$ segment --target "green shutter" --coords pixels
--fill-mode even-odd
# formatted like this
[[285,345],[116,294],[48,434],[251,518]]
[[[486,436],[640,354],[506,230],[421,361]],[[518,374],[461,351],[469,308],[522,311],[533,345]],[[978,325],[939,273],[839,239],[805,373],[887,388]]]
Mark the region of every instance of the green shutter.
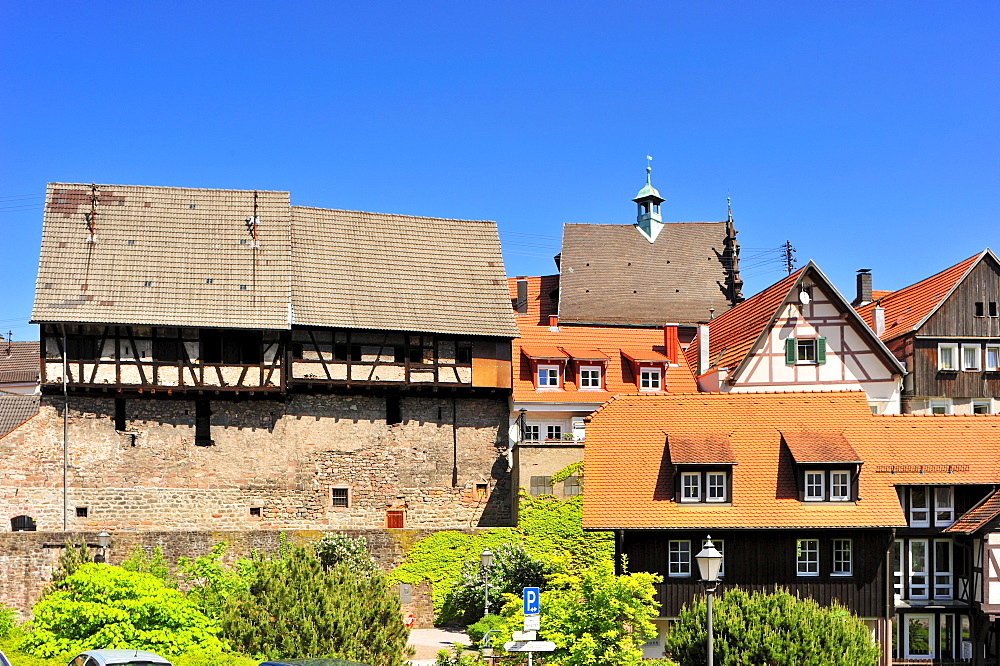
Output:
[[817,364],[824,364],[826,361],[826,338],[822,337],[817,338],[816,353],[816,360]]
[[796,340],[790,337],[785,339],[785,350],[786,364],[796,364]]

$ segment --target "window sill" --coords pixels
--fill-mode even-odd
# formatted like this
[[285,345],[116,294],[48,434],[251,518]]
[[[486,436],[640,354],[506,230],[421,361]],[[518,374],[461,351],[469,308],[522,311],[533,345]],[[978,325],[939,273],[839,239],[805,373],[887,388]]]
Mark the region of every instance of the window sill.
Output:
[[695,501],[685,501],[683,500],[677,503],[679,507],[696,508],[705,509],[705,508],[728,507],[732,506],[732,502],[717,502]]
[[835,506],[852,506],[857,505],[857,500],[808,500],[808,499],[801,502],[802,506],[818,506],[822,507]]
[[801,578],[816,578],[820,577],[818,573],[798,573],[797,572],[796,577]]
[[854,574],[852,573],[832,573],[831,572],[830,577],[843,578],[850,578],[854,576]]

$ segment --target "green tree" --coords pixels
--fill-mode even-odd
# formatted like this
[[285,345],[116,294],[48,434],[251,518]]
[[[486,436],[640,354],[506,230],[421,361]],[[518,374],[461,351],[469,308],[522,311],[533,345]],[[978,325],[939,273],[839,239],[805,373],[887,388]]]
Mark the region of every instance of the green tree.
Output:
[[346,566],[324,567],[311,549],[287,546],[271,557],[255,554],[252,566],[246,568],[248,585],[221,600],[220,618],[224,634],[240,651],[266,658],[325,657],[355,660],[377,666],[399,666],[403,665],[409,631],[403,623],[398,597],[392,594],[383,575],[359,575]]
[[55,585],[33,608],[33,626],[20,645],[20,649],[37,656],[52,657],[68,651],[79,651],[102,648],[125,648],[140,645],[153,651],[176,655],[195,650],[211,653],[222,653],[227,646],[217,637],[218,627],[178,591],[165,586],[162,581],[150,574],[129,571],[109,565],[88,563],[78,567],[74,573]]
[[[824,608],[811,599],[800,599],[781,589],[769,593],[761,592],[748,593],[738,588],[730,588],[713,601],[713,615],[715,663],[720,666],[753,665],[782,666],[838,666],[842,664],[865,666],[877,664],[880,653],[864,623],[839,604]],[[700,598],[683,607],[667,638],[665,647],[668,655],[682,666],[693,666],[705,663],[707,650],[706,609],[705,598]]]
[[[552,570],[543,562],[528,555],[521,544],[503,543],[496,548],[492,565],[488,569],[489,598],[494,609],[501,607],[503,594],[520,594],[524,587],[545,587],[547,574]],[[456,620],[466,625],[476,622],[483,617],[485,608],[485,589],[487,582],[482,570],[478,553],[475,558],[466,561],[463,565],[459,581],[446,594],[444,604],[438,619],[442,622]]]
[[380,571],[376,562],[368,550],[365,536],[354,538],[342,533],[332,533],[325,535],[313,545],[314,551],[324,567],[344,566],[349,570],[360,576],[370,576],[378,574]]
[[[228,549],[226,542],[220,542],[215,544],[209,554],[193,558],[180,557],[176,562],[179,577],[189,589],[186,597],[194,602],[205,614],[212,618],[219,618],[224,601],[234,594],[245,592],[249,587],[249,581],[252,576],[252,562],[247,559],[240,559],[231,567],[224,566],[221,561]],[[282,548],[285,542],[281,540]]]
[[123,569],[150,574],[155,576],[161,580],[169,587],[177,587],[176,577],[171,574],[170,567],[163,555],[162,550],[159,546],[155,547],[150,555],[141,545],[136,544],[125,560],[120,565]]
[[53,573],[52,579],[53,583],[57,583],[65,579],[74,573],[81,566],[95,561],[85,538],[81,537],[77,542],[66,541],[62,552],[59,558],[59,566]]
[[[654,584],[663,579],[653,574],[643,573],[615,576],[613,564],[607,562],[572,574],[560,573],[550,577],[549,588],[541,593],[540,609],[543,620],[539,632],[540,639],[556,642],[557,649],[546,659],[546,663],[562,666],[637,666],[642,663],[642,644],[657,633],[651,620],[657,616]],[[506,619],[504,626],[506,641],[513,631],[520,629],[522,615],[521,598],[511,595],[503,612]]]

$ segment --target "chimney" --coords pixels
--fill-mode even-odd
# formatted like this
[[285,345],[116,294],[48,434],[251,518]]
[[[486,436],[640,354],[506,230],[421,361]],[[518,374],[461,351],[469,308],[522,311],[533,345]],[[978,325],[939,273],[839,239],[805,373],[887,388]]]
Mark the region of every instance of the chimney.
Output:
[[856,297],[852,305],[858,306],[872,302],[872,280],[871,269],[859,269],[857,272],[857,286]]
[[884,334],[885,330],[885,309],[881,305],[877,305],[873,310],[873,322],[876,335],[880,336]]
[[666,355],[670,364],[677,364],[679,361],[680,349],[677,323],[665,323],[663,327],[665,356]]
[[518,277],[516,284],[517,292],[516,290],[515,312],[519,314],[523,314],[527,312],[528,306],[528,286],[526,277]]
[[549,328],[551,332],[559,332],[558,323],[558,315],[549,315]]
[[699,325],[697,334],[698,344],[698,362],[697,373],[699,376],[705,374],[709,368],[709,327],[706,325]]

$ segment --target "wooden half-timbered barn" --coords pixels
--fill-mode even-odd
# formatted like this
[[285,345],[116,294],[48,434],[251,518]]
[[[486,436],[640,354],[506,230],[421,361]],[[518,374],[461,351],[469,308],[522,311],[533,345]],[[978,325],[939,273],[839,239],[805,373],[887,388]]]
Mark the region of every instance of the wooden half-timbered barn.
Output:
[[[461,526],[510,522],[510,494],[505,432],[510,382],[510,341],[517,333],[510,309],[496,223],[308,208],[290,205],[289,193],[56,183],[48,187],[33,323],[40,324],[42,407],[36,424],[19,430],[30,446],[52,447],[37,456],[9,456],[30,478],[39,478],[31,460],[68,458],[68,488],[23,488],[12,511],[37,514],[39,527],[140,525],[152,529],[174,526],[372,527]],[[196,498],[171,511],[173,495]],[[69,407],[65,438],[60,415]]]

